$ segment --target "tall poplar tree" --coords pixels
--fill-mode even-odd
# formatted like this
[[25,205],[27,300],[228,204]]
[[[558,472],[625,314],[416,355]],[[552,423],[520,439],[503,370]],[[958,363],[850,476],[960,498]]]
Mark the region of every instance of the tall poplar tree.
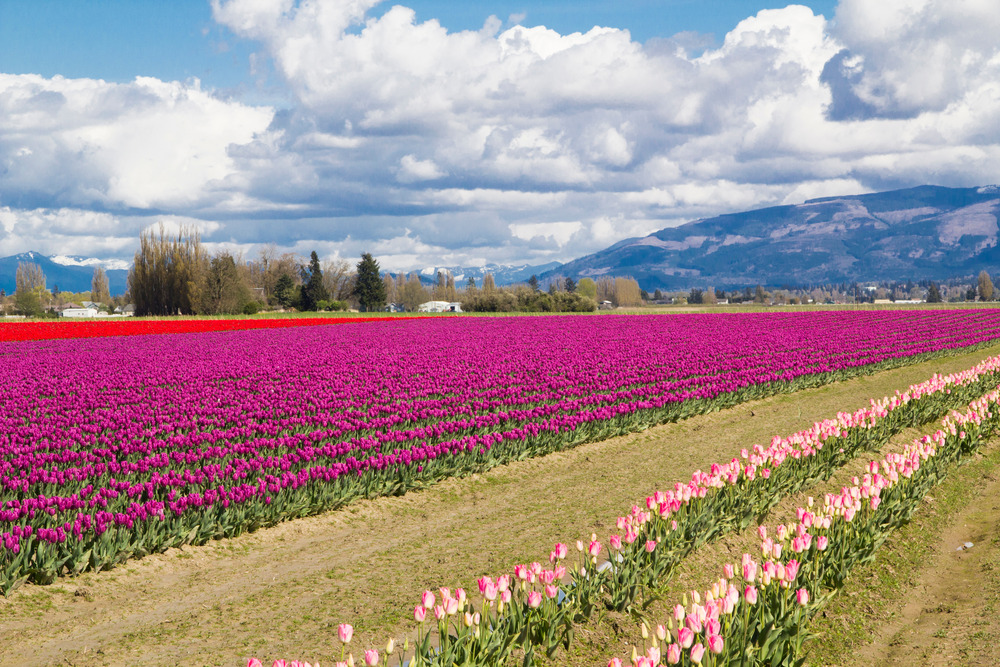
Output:
[[95,268],[92,280],[91,301],[102,304],[110,303],[110,295],[107,275],[102,267],[99,266]]

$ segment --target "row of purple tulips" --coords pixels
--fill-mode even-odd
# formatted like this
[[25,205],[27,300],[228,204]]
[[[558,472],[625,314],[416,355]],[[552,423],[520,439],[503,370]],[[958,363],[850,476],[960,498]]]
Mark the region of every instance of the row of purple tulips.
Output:
[[781,391],[789,391],[983,344],[1000,337],[1000,312],[986,310],[680,316],[562,317],[375,322],[362,325],[125,338],[3,343],[0,383],[0,587],[4,595],[28,579],[45,584],[61,574],[111,567],[126,559],[188,543],[198,543],[341,506],[355,498],[401,493],[452,475],[461,475]]

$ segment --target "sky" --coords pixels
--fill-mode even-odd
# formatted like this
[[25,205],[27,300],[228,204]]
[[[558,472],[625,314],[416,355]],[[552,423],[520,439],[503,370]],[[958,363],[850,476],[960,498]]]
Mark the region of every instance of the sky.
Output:
[[265,245],[306,256],[350,259],[371,251],[386,270],[567,261],[632,237],[721,213],[929,183],[965,187],[1000,183],[1000,6],[993,0],[826,0],[794,5],[743,0],[493,1],[466,3],[443,0],[178,0],[168,3],[127,0],[1,0],[0,5],[0,257],[25,251],[128,261],[143,229],[195,227],[210,250],[254,255]]

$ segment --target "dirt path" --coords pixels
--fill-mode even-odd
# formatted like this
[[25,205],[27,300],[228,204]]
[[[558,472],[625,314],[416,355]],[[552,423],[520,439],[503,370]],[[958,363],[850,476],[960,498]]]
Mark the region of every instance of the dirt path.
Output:
[[338,651],[336,624],[351,621],[356,627],[355,649],[385,643],[387,630],[403,628],[421,590],[442,585],[473,587],[476,576],[501,573],[517,562],[543,559],[555,541],[572,541],[593,531],[607,535],[617,515],[654,490],[688,478],[693,470],[730,457],[745,445],[769,442],[773,435],[790,433],[843,410],[853,410],[875,398],[938,373],[964,369],[999,349],[993,348],[786,396],[780,396],[539,459],[502,467],[485,474],[446,482],[418,493],[357,503],[349,508],[232,539],[144,558],[109,572],[84,574],[46,587],[26,586],[0,602],[0,663],[32,665],[60,664],[89,665],[244,664],[249,656],[330,661]]
[[[903,598],[906,602],[894,619],[884,625],[875,642],[857,654],[860,663],[876,665],[1000,665],[1000,559],[1000,535],[997,516],[1000,509],[1000,476],[992,474],[972,501],[955,516],[952,525],[942,533],[934,545],[926,566],[915,584]],[[964,548],[965,543],[971,543],[973,548]]]

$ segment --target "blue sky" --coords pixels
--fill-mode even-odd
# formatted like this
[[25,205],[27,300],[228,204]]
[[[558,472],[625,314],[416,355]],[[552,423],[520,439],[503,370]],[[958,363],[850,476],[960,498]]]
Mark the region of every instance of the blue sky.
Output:
[[1000,8],[993,0],[831,0],[794,5],[746,0],[704,0],[462,3],[442,0],[178,0],[174,2],[7,0],[0,1],[0,256],[30,250],[128,260],[141,230],[152,225],[196,226],[211,249],[253,254],[265,244],[304,255],[315,249],[327,260],[372,251],[392,270],[454,265],[565,261],[625,239],[723,212],[928,183],[968,187],[1000,181]]

